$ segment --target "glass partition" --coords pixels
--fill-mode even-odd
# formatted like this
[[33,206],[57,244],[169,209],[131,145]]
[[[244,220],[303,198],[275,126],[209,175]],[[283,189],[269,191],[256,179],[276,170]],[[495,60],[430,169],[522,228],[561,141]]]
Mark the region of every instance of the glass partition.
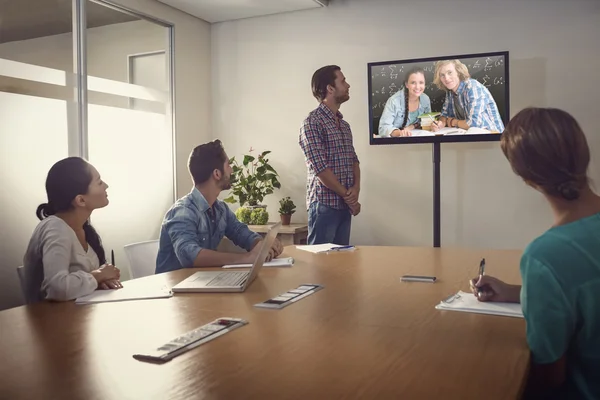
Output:
[[101,235],[107,251],[114,250],[123,278],[128,279],[128,264],[122,248],[125,244],[157,238],[162,217],[175,198],[174,180],[172,76],[172,25],[116,5],[110,1],[70,0],[1,0],[0,5],[0,186],[0,218],[3,228],[0,233],[0,310],[23,304],[16,268],[20,265],[31,234],[38,222],[35,213],[37,205],[46,201],[45,180],[49,168],[57,161],[70,155],[83,156],[96,166],[110,186],[111,205],[94,213],[91,220]]

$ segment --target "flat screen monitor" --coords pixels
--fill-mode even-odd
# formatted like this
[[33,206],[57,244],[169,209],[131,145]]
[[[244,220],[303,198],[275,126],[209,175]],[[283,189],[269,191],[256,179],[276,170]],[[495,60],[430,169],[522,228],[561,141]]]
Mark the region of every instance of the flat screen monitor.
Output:
[[369,137],[371,145],[448,142],[498,141],[509,119],[509,55],[507,51],[461,55],[449,55],[426,58],[368,63],[369,119]]

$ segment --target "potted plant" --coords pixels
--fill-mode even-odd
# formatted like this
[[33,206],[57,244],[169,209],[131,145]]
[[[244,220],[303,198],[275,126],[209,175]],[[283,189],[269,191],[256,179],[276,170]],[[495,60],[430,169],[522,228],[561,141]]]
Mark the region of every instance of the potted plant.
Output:
[[[281,187],[276,170],[271,166],[266,156],[272,151],[264,151],[255,157],[251,154],[245,154],[241,165],[234,156],[230,160],[233,171],[231,175],[231,195],[223,200],[228,203],[239,203],[240,207],[236,212],[236,215],[240,221],[249,224],[266,224],[268,221],[268,214],[266,210],[266,206],[261,204],[265,197]],[[251,153],[255,150],[251,148],[249,152]]]
[[291,219],[292,214],[295,213],[296,206],[290,198],[291,197],[284,197],[279,202],[280,205],[279,212],[282,224],[283,225],[290,225]]

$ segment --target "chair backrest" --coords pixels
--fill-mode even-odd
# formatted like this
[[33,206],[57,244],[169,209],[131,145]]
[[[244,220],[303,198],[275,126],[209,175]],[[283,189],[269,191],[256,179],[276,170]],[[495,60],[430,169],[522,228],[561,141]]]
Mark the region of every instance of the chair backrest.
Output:
[[156,264],[156,260],[159,248],[159,240],[151,240],[149,241],[135,243],[124,246],[124,249],[129,261],[130,267],[130,274],[132,279],[151,275],[155,274]]
[[31,304],[40,301],[39,293],[36,294],[36,290],[31,287],[32,283],[30,278],[27,275],[24,266],[17,266],[17,273],[19,280],[24,300],[25,300],[25,304]]

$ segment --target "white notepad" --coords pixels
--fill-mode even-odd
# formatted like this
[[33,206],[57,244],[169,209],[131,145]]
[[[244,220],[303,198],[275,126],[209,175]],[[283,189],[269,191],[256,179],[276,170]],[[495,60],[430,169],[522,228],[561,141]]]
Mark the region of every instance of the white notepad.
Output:
[[451,296],[441,302],[434,308],[441,310],[445,310],[467,312],[523,318],[523,316],[521,304],[517,303],[483,302],[479,301],[474,294],[460,291],[455,295]]
[[[272,260],[268,262],[263,263],[263,267],[291,267],[295,260],[291,257],[285,257],[283,258],[277,258]],[[225,265],[221,268],[251,268],[253,264],[233,264],[231,265]]]
[[317,254],[320,253],[326,253],[340,251],[351,251],[355,250],[355,246],[350,246],[340,245],[329,243],[324,244],[314,245],[302,245],[296,246],[296,249],[306,251]]
[[134,284],[130,284],[127,282],[122,282],[123,288],[119,289],[103,290],[97,290],[90,294],[76,299],[75,304],[92,304],[106,302],[115,302],[136,300],[168,298],[173,296],[171,291],[167,286],[163,285],[150,284],[146,285],[138,283]]

